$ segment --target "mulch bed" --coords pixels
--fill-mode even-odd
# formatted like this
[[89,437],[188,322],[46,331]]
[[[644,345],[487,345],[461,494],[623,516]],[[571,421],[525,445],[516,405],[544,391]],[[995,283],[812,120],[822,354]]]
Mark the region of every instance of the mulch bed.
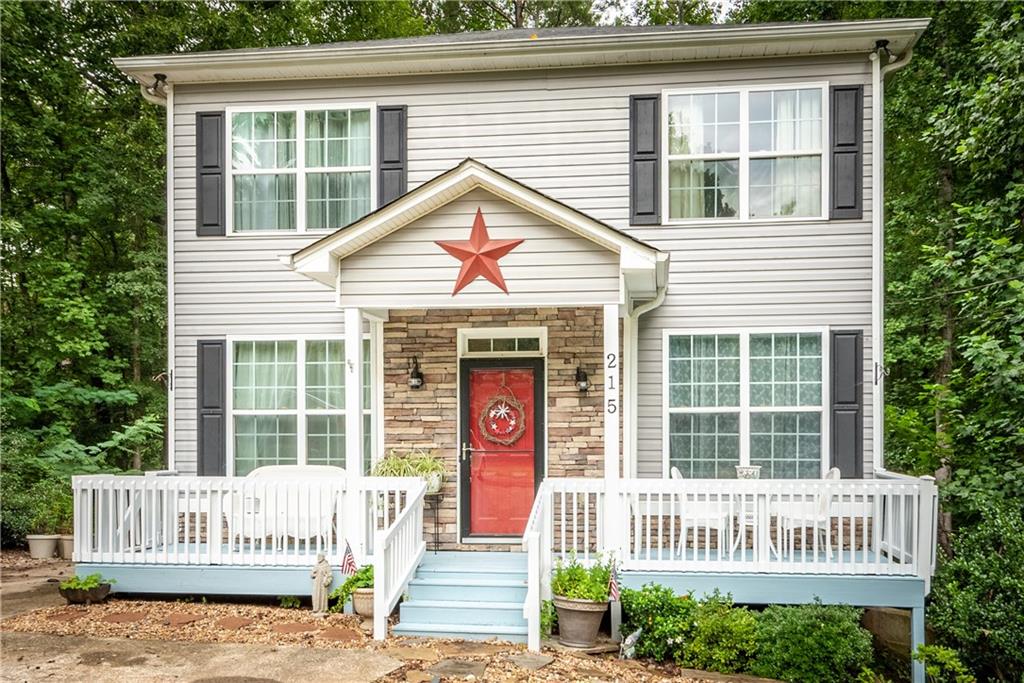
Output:
[[375,641],[361,627],[362,619],[354,615],[333,614],[318,620],[307,608],[291,609],[262,605],[154,600],[124,600],[112,598],[105,602],[89,606],[65,606],[41,609],[19,615],[0,622],[1,630],[12,631],[147,640],[283,645],[296,645],[316,648],[377,650],[403,661],[404,665],[381,680],[390,683],[409,683],[440,660],[451,659],[485,663],[486,671],[483,680],[544,682],[563,681],[621,681],[625,683],[653,683],[672,680],[687,683],[723,680],[716,677],[695,677],[676,668],[633,661],[621,661],[609,655],[595,656],[561,650],[548,650],[555,661],[537,671],[526,670],[508,660],[508,656],[525,652],[525,645],[497,641],[477,642],[439,639],[391,638],[384,642]]

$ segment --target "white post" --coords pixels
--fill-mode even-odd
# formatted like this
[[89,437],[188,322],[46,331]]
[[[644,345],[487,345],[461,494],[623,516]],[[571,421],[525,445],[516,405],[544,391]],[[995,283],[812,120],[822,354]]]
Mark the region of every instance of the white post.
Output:
[[[617,552],[622,545],[619,524],[621,518],[619,486],[620,474],[620,428],[621,404],[619,399],[621,362],[619,339],[619,308],[617,304],[604,305],[603,316],[604,416],[604,475],[606,492],[604,533],[606,538],[604,550],[613,561],[621,560]],[[612,638],[616,640],[620,638],[621,605],[614,601],[611,605]]]
[[363,347],[362,342],[363,319],[361,309],[352,307],[344,309],[345,357],[345,426],[346,431],[345,456],[345,467],[347,477],[345,499],[345,518],[343,522],[343,532],[359,562],[366,558],[364,509],[362,498],[363,494],[360,480],[363,465],[362,370]]

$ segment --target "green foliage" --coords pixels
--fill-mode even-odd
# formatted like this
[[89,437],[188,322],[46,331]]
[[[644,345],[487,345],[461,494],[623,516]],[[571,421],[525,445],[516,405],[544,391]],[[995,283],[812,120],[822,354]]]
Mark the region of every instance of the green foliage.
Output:
[[287,596],[279,596],[278,598],[280,607],[287,609],[296,609],[300,607],[302,603],[300,597],[289,595]]
[[793,606],[770,606],[758,615],[757,642],[757,656],[751,669],[756,675],[797,683],[835,682],[840,683],[851,679],[872,662],[872,635],[860,625],[861,611],[847,606],[809,604]]
[[757,620],[753,612],[743,607],[735,607],[730,597],[721,595],[717,591],[699,602],[694,615],[695,624],[690,639],[685,646],[682,662],[685,666],[727,673],[747,670],[756,648]]
[[621,633],[625,636],[639,628],[643,629],[636,646],[636,655],[660,661],[674,660],[682,661],[683,646],[689,641],[694,628],[694,620],[697,604],[688,593],[678,597],[672,589],[655,583],[648,583],[638,590],[622,589],[621,594],[623,617]]
[[609,599],[608,591],[612,565],[610,561],[605,565],[598,559],[588,567],[583,565],[574,554],[567,563],[557,560],[552,571],[551,582],[552,593],[556,596],[574,599],[603,602]]
[[541,604],[540,623],[540,628],[542,636],[546,638],[550,637],[557,625],[557,613],[551,600],[543,600]]
[[941,562],[932,585],[932,604],[929,609],[929,621],[942,642],[954,646],[968,666],[982,678],[1016,681],[1024,677],[1024,546],[1024,515],[1019,508],[1004,505],[988,507],[982,514],[980,523],[971,529],[961,531],[954,544],[954,556]]
[[936,645],[921,645],[914,654],[914,658],[924,663],[927,680],[931,683],[975,683],[976,679],[961,661],[956,651],[950,648]]
[[365,565],[358,569],[330,594],[329,598],[336,601],[330,606],[330,611],[335,612],[341,612],[355,590],[362,588],[373,588],[373,575],[374,577],[373,565]]
[[94,573],[84,577],[80,577],[76,575],[60,583],[59,588],[67,590],[88,590],[96,588],[103,584],[115,584],[117,580],[104,578],[98,573]]
[[446,473],[444,462],[438,457],[434,451],[415,448],[407,450],[392,449],[376,463],[372,471],[373,476],[390,477],[401,477],[424,476],[434,473]]

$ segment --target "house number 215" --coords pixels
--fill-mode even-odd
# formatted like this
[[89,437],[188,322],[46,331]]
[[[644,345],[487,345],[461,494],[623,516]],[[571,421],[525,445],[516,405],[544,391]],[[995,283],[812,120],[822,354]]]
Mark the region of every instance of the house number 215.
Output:
[[608,394],[606,410],[609,414],[613,414],[617,412],[617,398],[616,375],[614,371],[617,367],[617,355],[614,353],[609,353],[606,357],[607,361],[606,366],[607,371],[606,376],[607,381],[606,388]]

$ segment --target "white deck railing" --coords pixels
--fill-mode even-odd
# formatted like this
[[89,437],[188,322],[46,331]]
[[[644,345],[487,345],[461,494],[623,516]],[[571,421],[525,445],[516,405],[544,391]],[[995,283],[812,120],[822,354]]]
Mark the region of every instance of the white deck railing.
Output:
[[407,500],[403,509],[385,529],[376,531],[374,546],[374,638],[380,640],[387,637],[387,617],[403,594],[424,555],[426,546],[423,537],[423,503],[427,483],[420,481],[418,486],[406,494]]
[[539,645],[540,604],[548,592],[553,561],[573,555],[587,562],[599,554],[616,560],[623,571],[816,574],[827,575],[919,576],[928,587],[934,569],[938,489],[930,478],[901,477],[897,479],[823,481],[817,480],[706,480],[630,479],[609,482],[591,479],[547,479],[541,485],[522,540],[528,556],[528,589],[524,608],[531,650]]
[[270,566],[311,566],[320,552],[335,566],[342,562],[347,541],[361,560],[371,560],[376,532],[389,529],[415,499],[422,507],[422,496],[415,496],[423,481],[413,478],[365,478],[321,477],[274,479],[231,477],[89,475],[74,477],[75,562],[90,563]]

